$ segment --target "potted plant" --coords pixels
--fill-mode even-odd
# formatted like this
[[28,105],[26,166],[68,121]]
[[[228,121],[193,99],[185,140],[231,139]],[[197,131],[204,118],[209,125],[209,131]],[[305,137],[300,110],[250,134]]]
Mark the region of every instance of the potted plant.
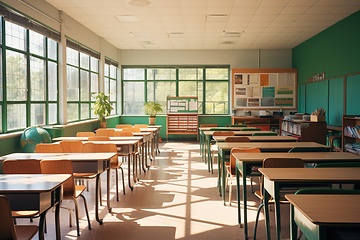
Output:
[[155,125],[155,120],[157,113],[163,112],[163,110],[161,104],[157,102],[153,101],[148,101],[144,103],[145,112],[148,116],[149,114],[149,125]]
[[110,100],[110,96],[108,95],[106,95],[102,92],[98,92],[100,93],[93,93],[93,95],[96,100],[94,104],[93,111],[94,109],[94,114],[97,115],[98,119],[100,122],[100,127],[105,128],[106,128],[106,121],[105,117],[110,115],[111,112],[113,108],[111,105]]

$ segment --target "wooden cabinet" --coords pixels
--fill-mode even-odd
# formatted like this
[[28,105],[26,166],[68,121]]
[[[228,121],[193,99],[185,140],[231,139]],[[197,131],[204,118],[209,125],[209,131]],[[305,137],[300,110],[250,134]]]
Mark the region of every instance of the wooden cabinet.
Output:
[[360,115],[345,115],[343,116],[342,127],[343,132],[342,137],[342,150],[358,154],[360,154]]
[[297,120],[289,120],[283,119],[281,122],[281,135],[286,136],[291,136],[296,137],[300,140],[298,141],[309,142],[315,142],[326,145],[327,128],[327,126],[326,122],[316,122]]
[[271,117],[267,116],[261,117],[247,116],[249,117],[232,117],[232,124],[244,124],[248,126],[249,127],[255,127],[259,128],[264,131],[271,131],[278,132],[279,130],[279,125],[281,118],[279,117]]
[[198,115],[196,114],[168,114],[167,117],[167,136],[170,134],[192,134],[197,135],[198,133]]

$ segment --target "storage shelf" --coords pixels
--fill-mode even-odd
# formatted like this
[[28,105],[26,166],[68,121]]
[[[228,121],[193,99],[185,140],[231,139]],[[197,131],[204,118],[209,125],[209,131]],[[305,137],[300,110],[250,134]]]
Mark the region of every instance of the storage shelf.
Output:
[[293,120],[284,120],[284,118],[281,122],[281,135],[286,136],[291,136],[295,137],[299,139],[299,141],[304,141],[315,142],[326,145],[326,143],[327,127],[326,122],[317,122]]
[[188,134],[193,135],[198,135],[198,115],[196,114],[168,114],[167,117],[167,130],[166,135],[167,133],[167,139],[169,134],[182,135]]
[[345,151],[357,154],[360,154],[360,116],[356,115],[344,115],[343,118],[342,131],[343,129],[342,140],[342,150]]

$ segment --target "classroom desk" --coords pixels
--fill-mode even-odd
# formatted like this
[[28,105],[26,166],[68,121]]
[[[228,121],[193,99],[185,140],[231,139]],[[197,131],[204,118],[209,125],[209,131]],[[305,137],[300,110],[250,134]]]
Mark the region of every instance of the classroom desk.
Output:
[[60,228],[60,221],[59,217],[60,205],[62,198],[62,183],[66,181],[70,176],[69,174],[0,174],[0,194],[6,196],[10,202],[11,208],[14,211],[36,210],[40,213],[39,228],[39,239],[44,240],[44,223],[46,214],[48,210],[55,206],[55,217],[56,239],[61,239]]
[[[203,131],[203,135],[202,133],[204,140],[204,145],[202,148],[204,152],[203,156],[203,160],[208,164],[208,169],[210,172],[210,163],[212,163],[211,158],[211,141],[213,138],[213,133],[216,131]],[[258,133],[259,131],[242,131],[238,129],[244,129],[245,127],[239,128],[241,127],[236,127],[237,131],[233,131],[234,135],[237,136],[246,136],[248,137],[252,136],[253,133]],[[263,133],[274,133],[271,131],[261,131]],[[258,140],[259,139],[261,138],[257,138]],[[252,138],[255,139],[256,139],[256,138]]]
[[226,175],[225,162],[229,161],[230,150],[235,147],[242,148],[259,148],[263,152],[287,152],[294,147],[304,147],[308,148],[315,147],[322,147],[329,148],[328,146],[313,142],[221,142],[217,143],[218,149],[218,185],[220,194],[223,198],[225,204],[225,187]]
[[240,174],[241,176],[241,181],[243,186],[242,191],[243,195],[244,217],[244,229],[245,239],[248,235],[247,218],[247,186],[246,182],[247,177],[260,176],[261,174],[252,171],[253,166],[257,168],[262,166],[262,163],[265,158],[301,158],[305,162],[319,163],[330,162],[337,162],[342,161],[347,162],[356,161],[360,161],[360,155],[353,154],[348,152],[293,152],[289,153],[281,152],[268,152],[266,153],[234,153],[233,155],[237,160],[236,165],[237,169],[236,173],[237,193],[238,215],[238,222],[240,226],[242,226],[241,219],[241,209],[240,205],[241,201],[240,190]]
[[[90,141],[96,144],[107,144],[112,143],[110,144],[115,144],[116,146],[121,148],[121,152],[127,155],[128,161],[128,184],[130,189],[133,190],[133,187],[131,183],[131,157],[135,157],[134,156],[139,144],[139,140],[125,140],[121,141]],[[137,175],[136,171],[137,167],[137,164],[135,159],[133,159],[133,179],[135,183],[137,180]],[[143,163],[144,165],[144,160]]]
[[346,230],[356,230],[358,240],[359,239],[360,215],[360,210],[359,205],[360,199],[360,195],[354,195],[340,194],[336,195],[324,194],[300,194],[296,195],[292,194],[284,195],[290,203],[290,240],[297,240],[297,230],[298,226],[307,239],[320,240],[327,240],[335,234],[331,230],[339,229],[346,226]]
[[209,139],[211,142],[211,137],[214,131],[209,131],[212,129],[218,129],[215,131],[228,131],[229,129],[235,133],[235,135],[243,135],[250,136],[255,132],[260,132],[258,131],[241,131],[244,129],[258,129],[255,127],[199,127],[200,150],[200,152],[201,156],[202,154],[202,159],[206,164],[207,159],[206,158],[207,148],[208,150],[207,143],[207,135],[211,135]]
[[110,199],[110,160],[116,153],[13,153],[8,155],[2,156],[1,160],[12,159],[20,159],[27,160],[25,159],[52,160],[66,159],[72,161],[73,169],[73,173],[92,173],[96,174],[95,193],[95,214],[96,220],[99,224],[103,224],[103,220],[99,218],[99,188],[100,174],[106,170],[107,172],[107,203],[108,211],[111,212]]
[[148,125],[148,128],[156,128],[156,131],[154,132],[155,148],[156,155],[160,153],[159,145],[160,133],[161,125]]
[[[268,202],[271,195],[274,199],[276,224],[276,235],[278,240],[281,240],[281,227],[279,195],[280,189],[288,184],[321,183],[335,184],[342,183],[355,184],[360,182],[360,168],[259,168],[259,171],[264,175],[264,203]],[[269,212],[269,208],[268,204],[264,204],[265,219],[267,239],[270,239]]]
[[[297,142],[298,140],[298,138],[290,136],[245,136],[249,138],[250,142]],[[213,136],[212,138],[217,142],[225,142],[225,139],[230,136]],[[239,136],[234,136],[237,137]]]

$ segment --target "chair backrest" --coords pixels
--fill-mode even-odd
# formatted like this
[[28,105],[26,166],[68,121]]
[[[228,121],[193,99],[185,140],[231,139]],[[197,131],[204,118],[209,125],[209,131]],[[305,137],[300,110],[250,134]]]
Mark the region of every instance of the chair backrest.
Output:
[[115,131],[114,137],[115,136],[133,136],[132,132],[122,131]]
[[229,128],[223,128],[225,127],[220,128],[218,127],[217,127],[210,128],[210,131],[233,131],[233,130]]
[[236,158],[231,154],[234,153],[261,153],[261,150],[258,148],[232,148],[230,152],[230,164],[231,174],[234,175],[236,174]]
[[226,127],[247,127],[247,125],[245,124],[229,124],[231,125],[226,125]]
[[96,134],[94,135],[99,136],[107,136],[111,137],[114,136],[115,129],[107,128],[100,128],[96,130]]
[[118,154],[117,156],[118,150],[116,144],[111,144],[113,143],[107,144],[95,143],[97,144],[93,144],[93,151],[96,152],[107,152],[116,153],[116,155],[110,159],[110,166],[111,168],[115,168],[117,167],[119,163],[118,158]]
[[278,136],[278,134],[274,132],[268,132],[258,131],[260,132],[256,132],[251,135],[253,136]]
[[117,123],[116,128],[124,129],[125,128],[133,128],[132,124],[118,124]]
[[235,136],[234,132],[230,131],[215,131],[214,133],[213,131],[213,136]]
[[86,137],[95,136],[95,133],[93,132],[77,132],[76,135],[76,137]]
[[15,230],[14,221],[12,215],[10,204],[8,200],[5,195],[0,195],[0,210],[1,208],[0,215],[0,222],[1,220],[0,229],[0,239],[17,239],[16,233]]
[[82,152],[82,149],[83,145],[82,141],[78,141],[74,140],[75,141],[60,141],[59,145],[60,144],[62,146],[64,154],[65,153],[78,153]]
[[200,124],[200,127],[218,127],[218,124]]
[[40,174],[41,172],[40,164],[40,160],[32,159],[28,159],[24,160],[4,160],[3,163],[3,173],[6,174]]
[[331,148],[319,147],[315,147],[311,148],[307,147],[295,147],[291,149],[290,148],[289,152],[330,152],[331,150]]
[[225,138],[225,142],[250,142],[250,139],[248,137],[244,136],[231,136],[233,137],[229,137]]
[[66,180],[63,184],[63,197],[66,198],[73,198],[75,195],[75,184],[73,174],[72,162],[69,160],[41,160],[40,164],[41,168],[41,173],[46,174],[70,174],[71,176],[70,178]]
[[110,141],[110,137],[108,136],[91,136],[93,137],[89,137],[88,140],[89,141]]
[[134,127],[143,128],[148,128],[148,125],[146,124],[134,124]]
[[35,150],[36,153],[62,153],[63,151],[63,146],[57,143],[40,143],[36,145]]

